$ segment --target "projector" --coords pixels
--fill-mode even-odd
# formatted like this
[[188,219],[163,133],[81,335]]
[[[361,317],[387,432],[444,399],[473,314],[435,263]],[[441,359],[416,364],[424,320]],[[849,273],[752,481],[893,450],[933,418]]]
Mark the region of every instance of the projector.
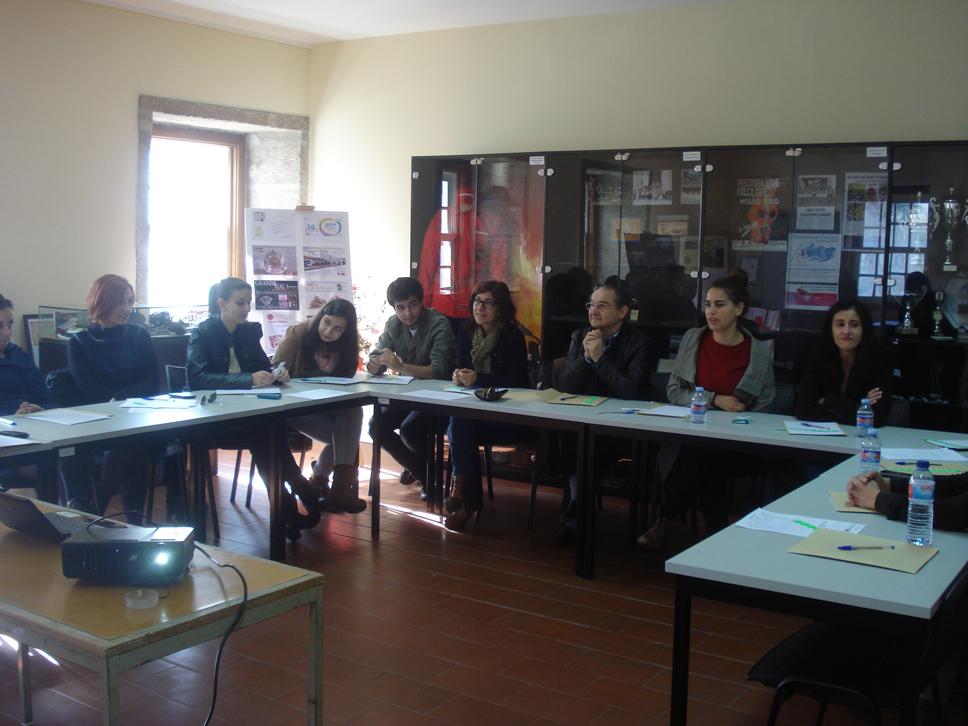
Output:
[[187,568],[193,557],[194,531],[191,527],[129,527],[83,529],[73,534],[61,544],[62,554],[62,570],[65,577],[108,584],[129,585],[154,585],[170,583],[178,578]]

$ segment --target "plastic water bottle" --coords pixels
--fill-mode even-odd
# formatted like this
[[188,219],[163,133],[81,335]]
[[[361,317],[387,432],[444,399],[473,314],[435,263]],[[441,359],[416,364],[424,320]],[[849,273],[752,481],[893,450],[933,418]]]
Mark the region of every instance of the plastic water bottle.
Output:
[[919,460],[909,482],[909,498],[907,520],[907,540],[910,544],[925,546],[932,544],[933,534],[933,505],[935,493],[935,481],[929,470],[929,465],[927,461]]
[[705,424],[708,405],[705,398],[703,387],[697,386],[690,405],[691,413],[691,423],[696,424]]
[[871,428],[860,442],[861,449],[860,468],[860,472],[872,471],[876,472],[880,470],[881,452],[880,442],[876,430]]
[[861,400],[861,404],[856,413],[856,422],[857,436],[864,437],[867,432],[873,428],[874,424],[874,414],[870,404],[869,399],[865,398]]

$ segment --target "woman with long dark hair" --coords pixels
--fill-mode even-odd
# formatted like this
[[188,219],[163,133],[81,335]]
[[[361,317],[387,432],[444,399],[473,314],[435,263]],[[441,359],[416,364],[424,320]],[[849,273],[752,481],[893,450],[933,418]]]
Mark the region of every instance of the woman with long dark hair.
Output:
[[861,399],[868,398],[874,411],[876,427],[882,426],[889,415],[893,382],[892,371],[875,332],[871,315],[866,306],[858,300],[845,300],[834,303],[827,312],[821,333],[821,338],[806,366],[798,392],[796,414],[799,419],[818,421],[836,421],[843,424],[853,424]]
[[[318,376],[352,377],[358,368],[359,344],[356,309],[351,302],[334,297],[311,320],[296,324],[288,329],[273,358],[273,365],[283,364],[292,377]],[[321,496],[325,494],[331,467],[334,484],[326,499],[327,511],[357,513],[366,509],[366,502],[358,497],[359,445],[363,419],[362,407],[354,406],[290,420],[290,427],[327,445],[314,467],[313,483]],[[325,463],[330,455],[332,459],[332,465]]]
[[[472,317],[460,331],[458,342],[458,366],[452,374],[453,384],[468,387],[525,387],[529,385],[527,366],[527,351],[524,337],[517,324],[516,309],[507,286],[504,282],[489,280],[478,284],[472,292],[470,303]],[[471,516],[480,510],[483,500],[479,455],[479,446],[484,439],[492,443],[514,442],[525,436],[516,425],[451,417],[448,433],[455,484],[453,496],[446,499],[445,506],[448,513],[444,525],[449,529],[462,532]]]

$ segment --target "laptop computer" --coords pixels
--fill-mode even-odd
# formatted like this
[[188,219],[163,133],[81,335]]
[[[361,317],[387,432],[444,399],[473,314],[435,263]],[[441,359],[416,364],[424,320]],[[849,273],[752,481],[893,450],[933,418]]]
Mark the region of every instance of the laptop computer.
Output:
[[[0,492],[0,522],[12,529],[56,543],[61,542],[89,525],[96,517],[68,511],[56,512],[42,512],[32,500],[5,492]],[[115,522],[109,522],[110,527],[124,526]]]

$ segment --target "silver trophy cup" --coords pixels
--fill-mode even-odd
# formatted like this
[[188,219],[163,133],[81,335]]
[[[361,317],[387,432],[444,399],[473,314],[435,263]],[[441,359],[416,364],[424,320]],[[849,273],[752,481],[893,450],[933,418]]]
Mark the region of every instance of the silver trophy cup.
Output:
[[932,197],[930,201],[935,217],[935,223],[931,229],[937,228],[939,222],[943,223],[946,232],[945,247],[946,256],[943,265],[943,271],[948,272],[957,271],[957,266],[952,259],[954,243],[953,234],[957,228],[966,217],[966,205],[955,196],[955,188],[949,188],[949,193],[939,204],[936,197]]

